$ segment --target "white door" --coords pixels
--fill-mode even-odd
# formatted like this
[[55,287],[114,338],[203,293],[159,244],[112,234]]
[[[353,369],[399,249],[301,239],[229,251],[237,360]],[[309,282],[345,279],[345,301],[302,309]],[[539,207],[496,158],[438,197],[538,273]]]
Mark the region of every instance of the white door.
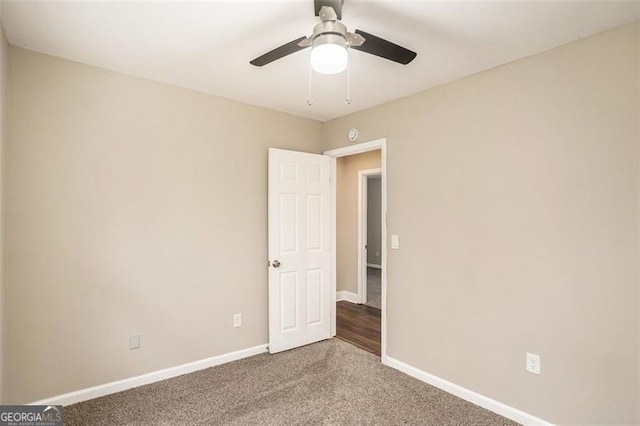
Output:
[[330,158],[325,156],[277,149],[269,149],[268,213],[269,264],[269,352],[274,353],[331,338],[330,271],[332,254],[330,224]]

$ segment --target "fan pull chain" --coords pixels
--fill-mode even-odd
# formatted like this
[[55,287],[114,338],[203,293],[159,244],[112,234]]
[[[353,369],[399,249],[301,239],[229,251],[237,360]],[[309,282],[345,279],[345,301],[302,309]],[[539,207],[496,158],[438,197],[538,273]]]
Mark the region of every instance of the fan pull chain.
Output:
[[309,61],[309,66],[308,93],[307,105],[311,107],[313,103],[312,98],[312,80],[313,70],[311,65],[311,61]]
[[346,96],[345,103],[346,105],[350,105],[352,101],[351,97],[350,96],[350,66],[351,62],[350,53],[350,46],[347,46],[347,55],[348,53],[347,62],[347,77]]

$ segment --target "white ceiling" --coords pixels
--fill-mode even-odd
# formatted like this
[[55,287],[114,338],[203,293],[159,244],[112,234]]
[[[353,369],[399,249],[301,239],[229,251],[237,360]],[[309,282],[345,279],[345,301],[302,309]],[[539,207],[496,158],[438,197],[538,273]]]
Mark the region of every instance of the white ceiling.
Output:
[[2,24],[10,44],[67,59],[324,121],[402,97],[593,34],[640,19],[640,2],[595,1],[579,2],[450,2],[406,1],[402,2],[344,1],[342,22],[351,30],[361,29],[419,52],[417,58],[406,67],[356,50],[351,55],[351,105],[346,105],[346,73],[335,76],[313,75],[313,106],[307,106],[309,70],[309,48],[260,68],[249,65],[251,59],[286,42],[310,33],[319,18],[313,17],[313,1],[263,1],[221,2],[122,2],[4,1],[2,8]]

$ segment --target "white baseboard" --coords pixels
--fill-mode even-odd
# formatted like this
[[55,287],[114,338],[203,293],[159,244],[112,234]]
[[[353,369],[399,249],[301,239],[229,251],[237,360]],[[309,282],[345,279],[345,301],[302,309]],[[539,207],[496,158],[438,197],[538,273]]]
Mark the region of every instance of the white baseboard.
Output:
[[30,405],[69,405],[115,393],[148,384],[164,380],[222,364],[267,352],[267,343],[253,347],[192,362],[130,378],[88,388],[48,398],[31,403]]
[[336,300],[339,301],[348,301],[352,303],[361,303],[360,296],[356,293],[351,292],[349,291],[337,291],[336,296]]
[[367,263],[367,267],[369,267],[377,269],[382,269],[382,266],[377,264]]
[[383,363],[402,372],[456,396],[521,424],[526,425],[538,425],[553,426],[553,424],[529,414],[480,394],[423,371],[393,358],[387,356]]

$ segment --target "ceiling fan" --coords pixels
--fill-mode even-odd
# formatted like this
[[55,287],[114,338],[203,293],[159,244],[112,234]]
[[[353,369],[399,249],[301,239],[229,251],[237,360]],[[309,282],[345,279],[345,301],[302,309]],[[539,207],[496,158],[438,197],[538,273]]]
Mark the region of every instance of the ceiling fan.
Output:
[[343,0],[314,0],[315,16],[319,16],[321,22],[315,26],[311,35],[301,37],[274,49],[252,60],[250,64],[260,67],[311,46],[311,66],[317,72],[324,74],[335,74],[341,72],[347,67],[348,57],[348,49],[353,49],[374,55],[405,65],[409,63],[416,57],[417,53],[391,42],[360,30],[353,32],[348,32],[347,28],[341,21]]

